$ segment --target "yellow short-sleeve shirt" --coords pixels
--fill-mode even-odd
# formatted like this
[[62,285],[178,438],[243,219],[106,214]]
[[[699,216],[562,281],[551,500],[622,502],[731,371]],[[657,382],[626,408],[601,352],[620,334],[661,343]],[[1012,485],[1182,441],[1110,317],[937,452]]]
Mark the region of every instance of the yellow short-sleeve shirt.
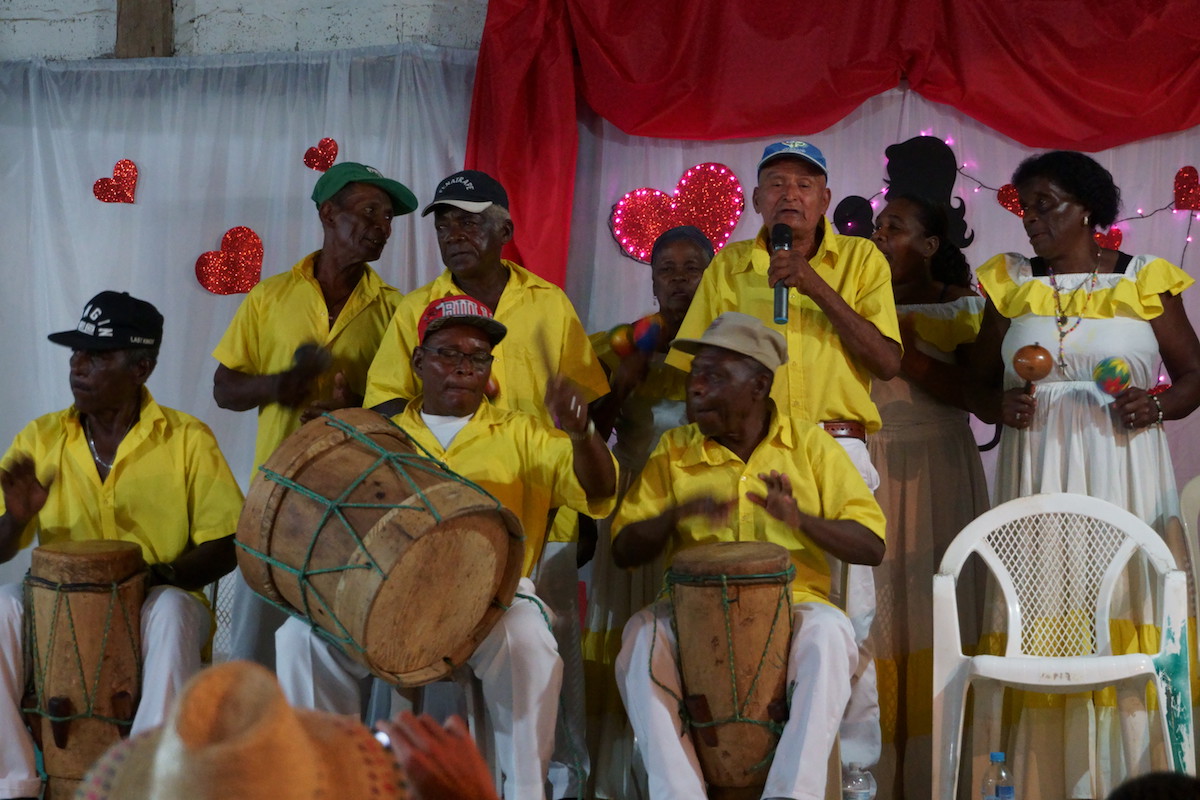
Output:
[[797,573],[792,586],[793,602],[829,602],[830,570],[825,553],[802,532],[789,527],[746,498],[749,492],[765,496],[766,486],[758,476],[776,469],[790,478],[799,510],[824,519],[857,521],[884,539],[885,518],[877,502],[842,447],[819,427],[775,413],[766,436],[745,462],[724,446],[704,436],[695,424],[674,428],[663,435],[642,472],[620,504],[612,529],[614,538],[630,523],[651,519],[686,501],[709,495],[719,501],[737,500],[728,525],[722,527],[699,515],[681,520],[668,544],[667,556],[695,545],[727,541],[755,541],[776,543],[786,548]]
[[[731,243],[720,251],[706,270],[680,330],[678,338],[698,338],[720,313],[733,310],[755,316],[787,339],[788,361],[777,372],[771,395],[782,413],[813,423],[830,420],[855,420],[863,422],[870,433],[881,428],[881,418],[870,396],[871,372],[850,354],[826,313],[810,298],[793,289],[789,290],[789,318],[785,325],[776,325],[773,312],[774,292],[766,280],[771,254],[768,245],[768,234],[764,226],[756,239]],[[888,264],[874,244],[867,239],[838,235],[824,219],[824,232],[818,252],[810,262],[814,270],[859,314],[889,339],[901,342]],[[692,357],[673,349],[666,360],[673,366],[686,371]]]

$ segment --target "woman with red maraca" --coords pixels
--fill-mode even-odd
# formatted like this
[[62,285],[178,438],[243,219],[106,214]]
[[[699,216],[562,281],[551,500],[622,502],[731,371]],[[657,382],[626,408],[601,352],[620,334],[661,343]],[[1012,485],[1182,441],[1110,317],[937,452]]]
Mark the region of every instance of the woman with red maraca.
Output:
[[[1034,259],[1011,253],[996,256],[978,269],[978,279],[989,300],[973,359],[981,390],[971,407],[982,419],[1004,423],[998,458],[994,499],[998,502],[1042,492],[1067,492],[1098,497],[1128,509],[1160,532],[1182,569],[1188,571],[1172,463],[1162,421],[1188,416],[1200,403],[1200,346],[1179,294],[1194,282],[1178,267],[1152,255],[1130,255],[1100,246],[1095,229],[1109,227],[1116,219],[1121,194],[1107,170],[1085,154],[1057,150],[1022,161],[1013,177]],[[1077,697],[1015,697],[1018,724],[1001,749],[1013,752],[1016,782],[1023,798],[1102,797],[1125,777],[1124,759],[1110,757],[1120,750],[1121,726],[1131,715],[1116,710],[1113,690]],[[1144,611],[1150,602],[1127,588],[1122,599],[1131,610],[1115,615],[1129,650],[1156,650],[1152,621]],[[1019,350],[1038,342],[1049,352],[1048,375],[1030,386],[1012,364]],[[995,653],[1000,633],[980,646]],[[1115,397],[1105,393],[1098,383],[1116,389]],[[1172,383],[1161,386],[1163,366]],[[1129,385],[1122,389],[1124,370],[1129,370]]]

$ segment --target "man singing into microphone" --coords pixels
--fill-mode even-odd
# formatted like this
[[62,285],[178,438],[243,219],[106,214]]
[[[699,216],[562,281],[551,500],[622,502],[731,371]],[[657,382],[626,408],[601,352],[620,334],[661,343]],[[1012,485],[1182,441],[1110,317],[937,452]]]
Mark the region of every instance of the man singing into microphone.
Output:
[[[870,240],[836,234],[825,215],[831,200],[826,159],[818,148],[804,141],[790,140],[767,145],[758,164],[758,182],[751,199],[764,224],[755,239],[730,243],[717,254],[704,276],[678,335],[680,339],[698,338],[721,312],[737,310],[761,319],[786,337],[789,357],[776,376],[771,393],[780,413],[821,426],[843,446],[872,492],[880,481],[867,452],[865,436],[881,428],[880,416],[869,395],[872,377],[887,380],[898,374],[902,352],[888,264]],[[862,674],[856,683],[841,731],[842,762],[876,763],[881,747],[873,662],[865,652],[859,659]],[[851,567],[848,587],[840,587],[860,645],[866,639],[874,613],[874,586],[869,566]],[[776,323],[774,296],[777,283],[786,286],[786,322]],[[672,349],[666,363],[686,370],[691,362],[688,354]],[[786,237],[772,232],[781,224],[791,230],[791,248],[784,247]]]

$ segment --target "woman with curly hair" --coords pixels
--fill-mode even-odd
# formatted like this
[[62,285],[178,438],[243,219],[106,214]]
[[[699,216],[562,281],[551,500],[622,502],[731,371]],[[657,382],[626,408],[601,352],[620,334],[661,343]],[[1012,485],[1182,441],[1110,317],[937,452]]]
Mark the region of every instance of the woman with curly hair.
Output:
[[[1067,492],[1098,497],[1125,508],[1155,528],[1170,547],[1181,570],[1189,570],[1172,463],[1163,421],[1188,416],[1200,403],[1200,344],[1179,295],[1195,281],[1176,266],[1153,255],[1131,255],[1102,247],[1093,234],[1115,222],[1121,195],[1109,172],[1088,155],[1059,150],[1027,158],[1012,175],[1034,258],[1012,253],[997,255],[978,269],[978,279],[989,300],[973,360],[980,391],[972,400],[972,410],[985,420],[1003,422],[994,495],[996,503],[1043,492]],[[989,746],[1011,752],[1020,793],[1025,798],[1101,798],[1127,775],[1148,771],[1163,744],[1146,732],[1144,711],[1117,710],[1115,692],[1111,690],[1063,697],[1013,693],[1006,746],[994,741]],[[1113,614],[1112,633],[1115,652],[1156,651],[1147,567],[1137,559],[1128,568]],[[1020,347],[1040,342],[1051,354],[1054,367],[1047,377],[1028,390],[1011,363]],[[1111,398],[1093,381],[1093,368],[1108,357],[1120,357],[1129,364],[1131,384]],[[999,653],[1002,633],[998,630],[981,641],[981,649]],[[1139,752],[1133,763],[1126,763],[1125,752]]]

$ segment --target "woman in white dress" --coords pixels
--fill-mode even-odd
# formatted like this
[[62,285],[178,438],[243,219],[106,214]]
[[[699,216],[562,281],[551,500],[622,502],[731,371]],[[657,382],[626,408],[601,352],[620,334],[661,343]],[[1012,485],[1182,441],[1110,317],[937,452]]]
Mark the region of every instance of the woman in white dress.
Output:
[[[1153,255],[1132,256],[1100,246],[1093,234],[1116,221],[1120,193],[1106,169],[1082,153],[1055,151],[1022,161],[1013,177],[1034,259],[1013,253],[997,255],[978,269],[978,281],[989,300],[973,360],[981,391],[971,407],[982,419],[1004,423],[996,474],[996,503],[1041,492],[1068,492],[1098,497],[1128,509],[1156,529],[1169,545],[1181,569],[1188,570],[1171,457],[1162,421],[1188,416],[1200,403],[1200,346],[1179,294],[1194,281],[1175,265]],[[1053,696],[1013,694],[1008,719],[1014,723],[1003,748],[1011,752],[1021,797],[1031,800],[1104,797],[1124,776],[1148,769],[1156,744],[1134,764],[1126,764],[1120,744],[1121,726],[1112,689],[1084,695]],[[1145,590],[1127,591],[1140,583],[1133,569],[1114,615],[1114,647],[1121,641],[1126,651],[1155,649]],[[1014,353],[1023,346],[1036,343],[1047,348],[1054,363],[1051,373],[1029,391],[1011,366]],[[1117,356],[1129,363],[1131,384],[1112,398],[1098,387],[1091,374],[1098,361]],[[980,646],[995,653],[1001,634],[997,632]]]
[[[877,218],[873,240],[888,261],[905,350],[900,375],[888,381],[873,381],[872,398],[880,411],[884,426],[867,443],[882,482],[875,494],[888,520],[887,553],[875,573],[878,614],[870,638],[879,676],[883,753],[875,772],[882,797],[923,799],[931,796],[932,581],[944,549],[960,530],[988,507],[986,480],[970,425],[964,395],[967,355],[979,331],[984,302],[971,288],[971,270],[961,251],[950,241],[945,208],[918,196],[893,194]],[[967,585],[962,593],[967,646],[973,646],[979,609],[973,586]]]
[[[707,237],[694,226],[679,226],[660,235],[653,246],[650,265],[653,293],[665,326],[656,352],[635,351],[623,359],[615,354],[607,330],[591,336],[593,346],[609,374],[612,391],[594,405],[592,414],[600,433],[614,435],[612,450],[619,463],[619,496],[633,483],[664,431],[687,423],[685,405],[685,373],[665,364],[664,357],[681,324],[714,251]],[[591,758],[593,797],[632,800],[645,796],[644,770],[637,769],[633,737],[613,675],[613,664],[620,647],[622,630],[631,613],[649,604],[660,591],[663,573],[662,563],[627,570],[616,567],[609,552],[611,518],[599,523],[594,570],[583,638],[584,663],[588,697],[588,741]]]

